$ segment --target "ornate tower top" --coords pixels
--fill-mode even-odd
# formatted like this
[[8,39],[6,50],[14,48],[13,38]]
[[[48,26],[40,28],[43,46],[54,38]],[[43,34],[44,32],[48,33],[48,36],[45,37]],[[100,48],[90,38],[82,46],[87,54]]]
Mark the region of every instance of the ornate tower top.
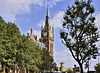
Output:
[[49,13],[48,2],[47,4],[47,8],[46,19],[45,23],[45,27],[48,31],[50,28],[50,18]]

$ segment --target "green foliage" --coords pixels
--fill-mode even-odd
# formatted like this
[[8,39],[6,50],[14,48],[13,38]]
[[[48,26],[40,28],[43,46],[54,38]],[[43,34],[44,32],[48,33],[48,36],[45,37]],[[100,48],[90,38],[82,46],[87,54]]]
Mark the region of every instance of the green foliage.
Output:
[[63,43],[67,48],[69,48],[70,51],[73,57],[78,63],[81,69],[81,73],[83,73],[83,63],[87,63],[89,59],[93,58],[91,57],[95,58],[96,57],[98,52],[98,48],[97,48],[95,43],[97,42],[99,37],[98,33],[98,29],[95,25],[94,20],[95,22],[95,17],[92,16],[92,15],[94,12],[94,8],[91,4],[92,0],[75,0],[75,1],[74,5],[70,6],[72,7],[68,6],[67,10],[64,15],[63,29],[60,31],[60,35]]
[[17,52],[16,47],[18,43],[19,36],[21,36],[19,30],[18,32],[18,28],[14,23],[8,22],[9,23],[4,22],[4,20],[0,17],[1,18],[0,22],[1,20],[0,25],[1,27],[0,32],[1,30],[0,35],[0,40],[1,38],[0,43],[0,52],[1,50],[0,56],[0,60],[3,66],[6,66],[6,69],[10,70],[8,69],[14,66],[14,65],[16,53]]
[[58,68],[56,63],[53,63],[53,67],[54,71],[58,71]]
[[40,67],[40,69],[42,72],[47,71],[51,71],[54,65],[53,64],[53,60],[52,56],[50,56],[48,49],[43,48],[42,51],[42,57],[43,63]]
[[98,63],[98,65],[97,63],[95,67],[94,67],[96,71],[96,73],[99,73],[100,71],[100,63]]
[[19,43],[18,47],[17,51],[18,49],[16,61],[17,66],[21,68],[23,70],[25,68],[30,68],[31,71],[39,71],[38,65],[41,65],[42,62],[41,57],[42,59],[41,55],[42,57],[41,53],[41,49],[37,46],[36,47],[36,43],[35,45],[32,41],[28,40],[26,36],[24,35],[22,35],[20,45]]
[[30,72],[37,72],[47,70],[51,70],[53,67],[53,58],[49,55],[49,51],[44,48],[42,49],[33,42],[26,37],[25,35],[21,35],[20,30],[19,32],[17,25],[16,27],[15,23],[11,23],[11,22],[6,23],[2,18],[1,16],[0,19],[0,61],[2,65],[2,68],[6,67],[5,68],[8,73],[9,69],[13,69],[15,68],[19,69],[23,71],[26,68],[30,70]]

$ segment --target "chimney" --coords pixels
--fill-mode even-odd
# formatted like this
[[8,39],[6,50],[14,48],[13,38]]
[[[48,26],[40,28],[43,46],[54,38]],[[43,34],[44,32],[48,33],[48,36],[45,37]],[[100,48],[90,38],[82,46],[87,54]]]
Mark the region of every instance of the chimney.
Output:
[[31,27],[31,34],[33,34],[33,29]]
[[37,41],[37,36],[35,36],[35,40]]
[[29,33],[27,33],[27,37],[29,38]]
[[39,40],[39,42],[41,42],[42,44],[43,41],[41,37]]

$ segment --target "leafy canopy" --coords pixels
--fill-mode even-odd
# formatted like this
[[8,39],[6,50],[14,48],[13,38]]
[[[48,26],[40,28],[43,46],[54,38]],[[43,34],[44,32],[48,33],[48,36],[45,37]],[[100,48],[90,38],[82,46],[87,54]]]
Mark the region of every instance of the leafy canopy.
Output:
[[33,40],[29,40],[25,35],[21,35],[21,34],[18,28],[15,24],[15,23],[10,22],[6,23],[3,19],[4,18],[0,17],[0,61],[2,65],[2,68],[6,67],[5,68],[7,73],[10,69],[15,69],[13,68],[19,69],[23,71],[26,68],[30,70],[30,72],[37,72],[47,70],[49,70],[53,68],[53,63],[52,65],[53,59],[49,54],[49,51],[48,50],[44,48],[42,49],[33,42],[31,41]]
[[91,5],[92,0],[75,0],[74,5],[70,6],[69,5],[64,15],[63,20],[64,18],[63,25],[62,27],[64,28],[60,31],[60,35],[63,43],[67,48],[69,48],[70,51],[73,57],[78,63],[81,69],[81,73],[83,73],[83,66],[82,68],[83,63],[87,63],[89,59],[93,57],[94,58],[95,58],[98,52],[98,48],[97,48],[95,43],[97,42],[99,37],[98,33],[98,29],[95,24],[94,21],[95,21],[95,17],[92,16],[93,12],[94,14],[94,9],[93,5]]

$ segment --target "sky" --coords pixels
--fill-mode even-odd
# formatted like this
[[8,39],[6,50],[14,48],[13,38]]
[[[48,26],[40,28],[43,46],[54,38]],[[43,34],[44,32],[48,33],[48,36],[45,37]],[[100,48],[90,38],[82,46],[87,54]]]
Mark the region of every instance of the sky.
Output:
[[[67,48],[61,43],[60,34],[60,29],[62,29],[63,16],[66,11],[68,5],[70,5],[71,6],[74,2],[74,0],[0,0],[0,16],[2,16],[5,21],[8,22],[14,22],[19,28],[21,32],[21,34],[23,34],[27,35],[28,32],[30,32],[30,29],[33,28],[33,31],[34,35],[37,35],[39,39],[41,36],[41,25],[44,25],[45,23],[45,19],[47,8],[47,1],[49,4],[49,8],[50,22],[51,26],[54,26],[54,36],[55,34],[54,39],[54,60],[57,64],[57,66],[60,66],[60,63],[63,62],[65,63],[65,67],[74,67],[74,65],[75,63],[78,67],[78,65],[71,55],[68,49],[69,48]],[[96,17],[96,21],[95,22],[99,29],[100,32],[100,0],[93,0],[92,4],[94,5],[95,9],[95,11],[94,16]],[[92,59],[90,62],[90,70],[94,70],[94,65],[99,62],[98,61],[96,58],[96,60]],[[83,69],[86,71],[88,70]]]

